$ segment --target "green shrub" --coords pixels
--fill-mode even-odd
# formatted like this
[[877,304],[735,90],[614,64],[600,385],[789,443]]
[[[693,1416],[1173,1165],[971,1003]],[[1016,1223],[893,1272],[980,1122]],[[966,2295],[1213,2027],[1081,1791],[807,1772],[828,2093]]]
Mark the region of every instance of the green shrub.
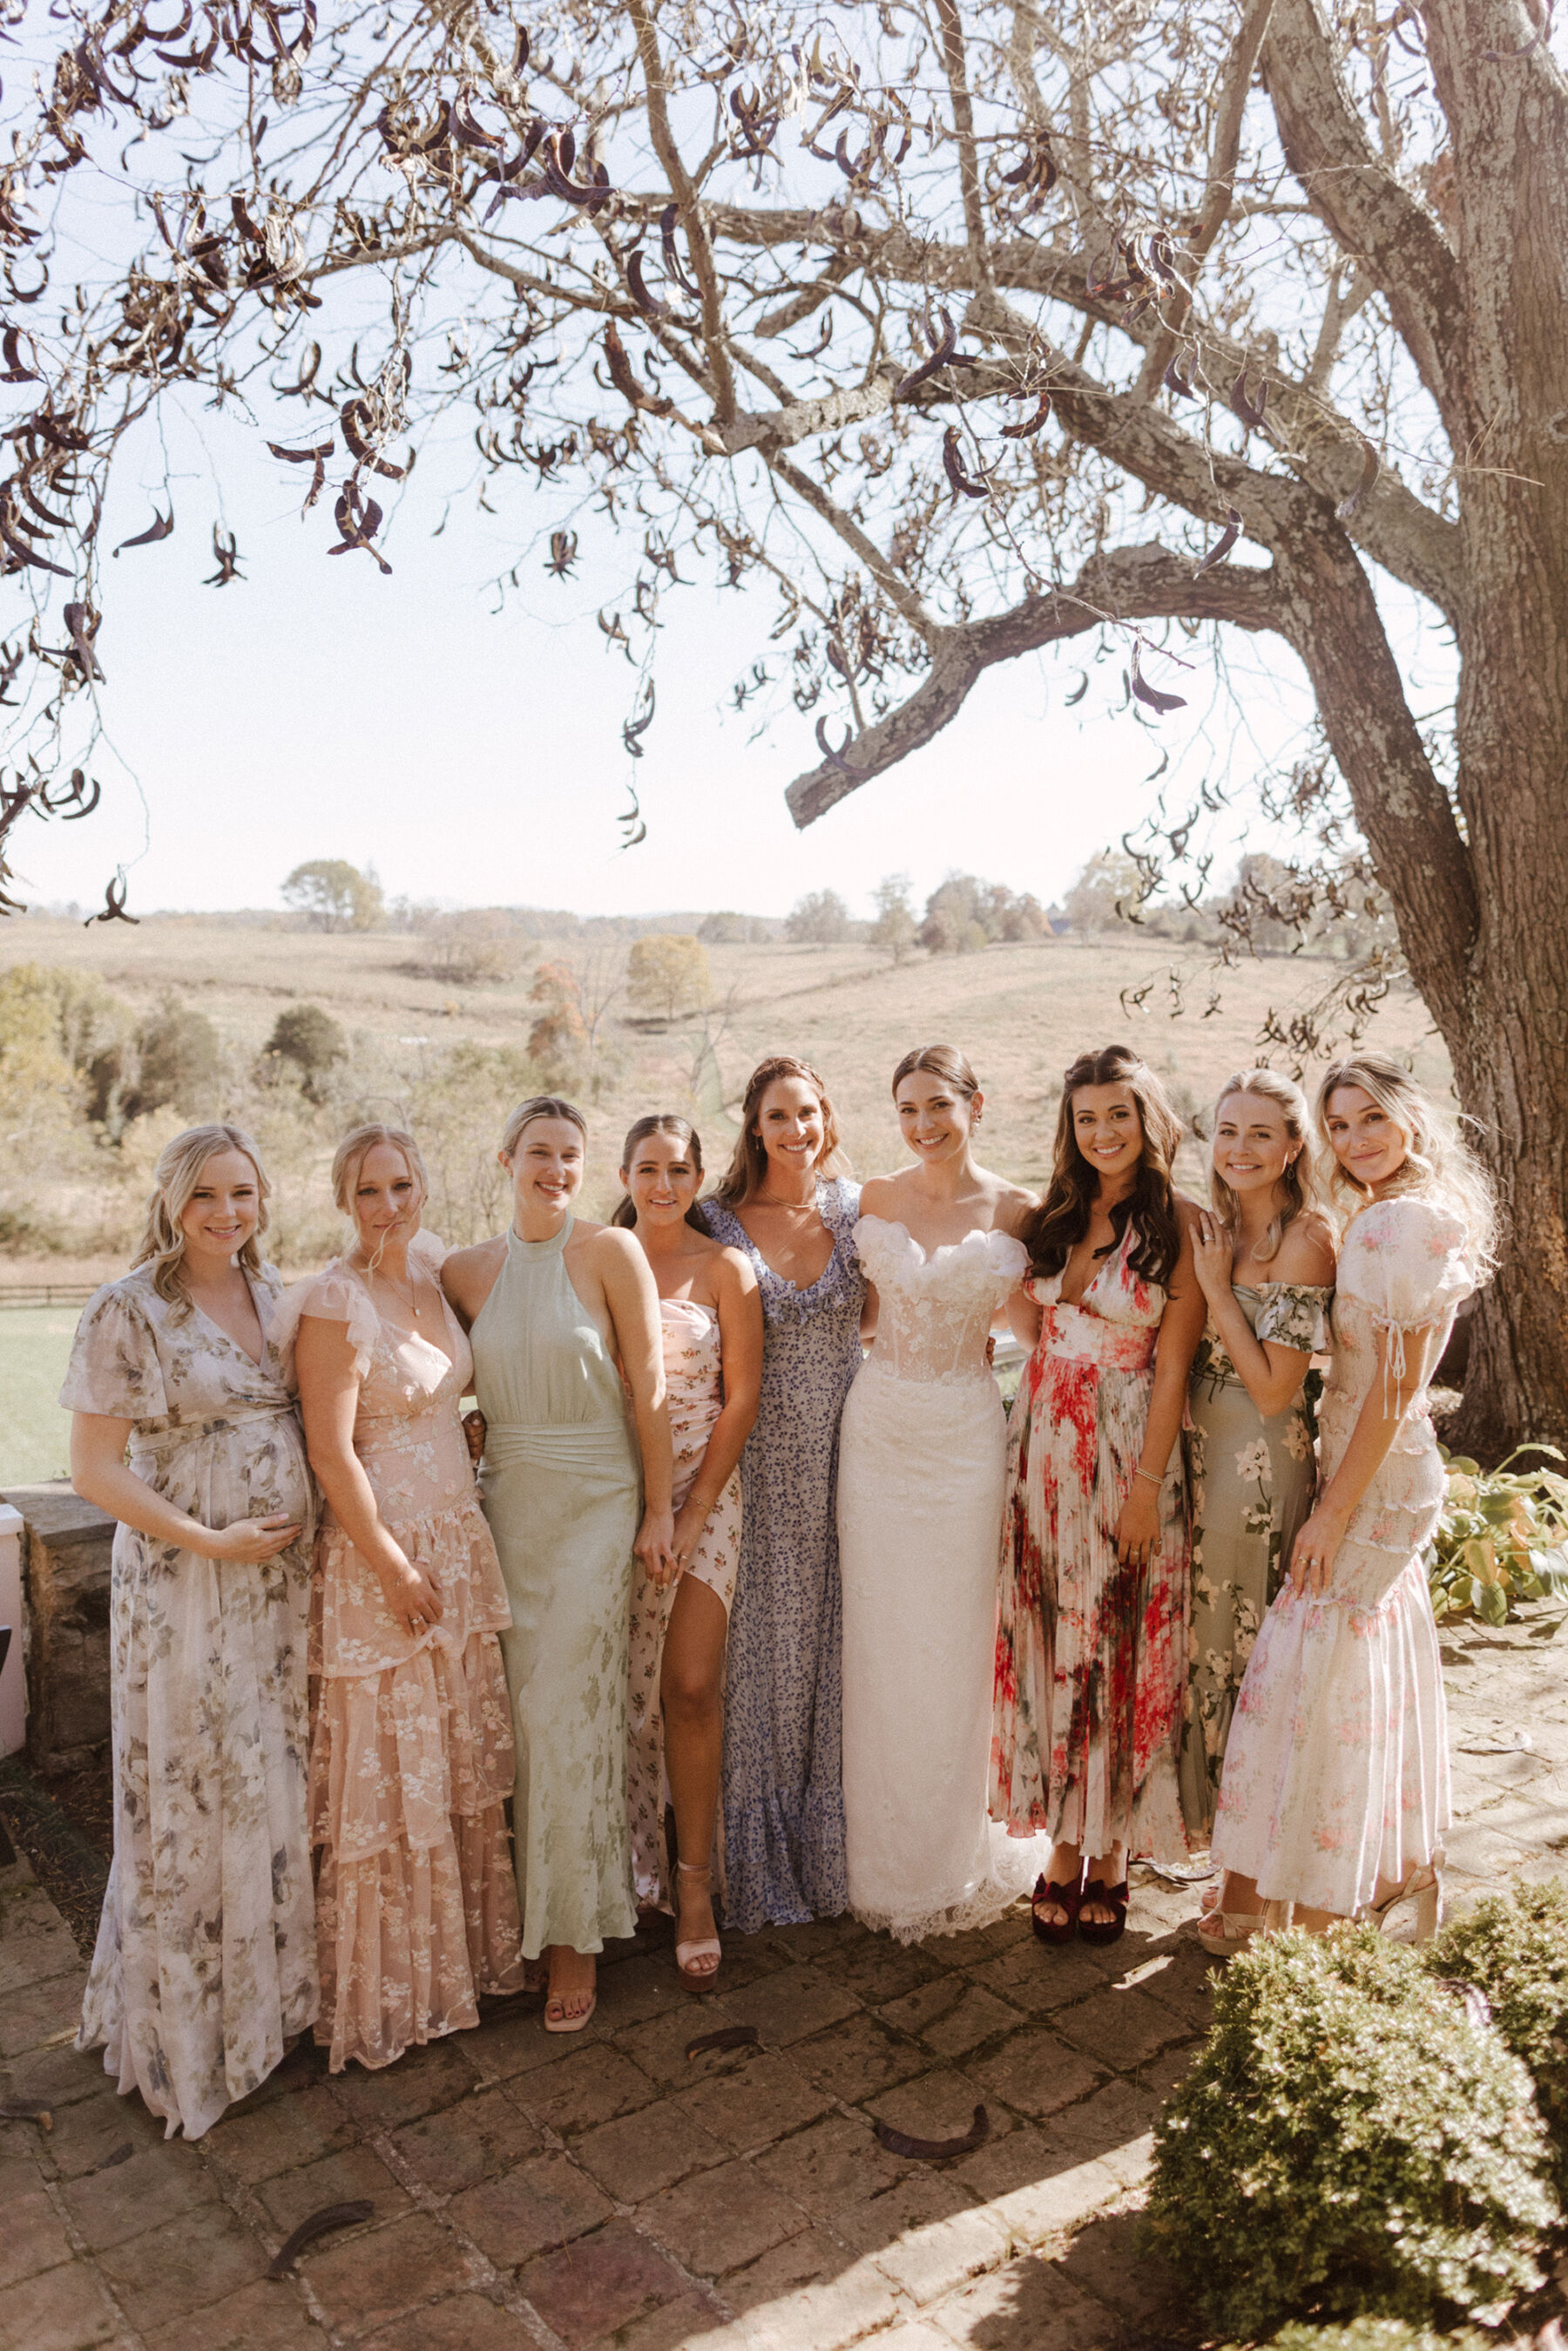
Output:
[[1560,2198],[1568,2204],[1568,1887],[1561,1882],[1515,1886],[1505,1895],[1490,1897],[1450,1923],[1423,1956],[1437,1976],[1475,1984],[1490,2004],[1494,2029],[1532,2076],[1538,2105],[1553,2144],[1555,2182]]
[[1551,2152],[1524,2069],[1491,2028],[1476,2023],[1411,1952],[1364,1927],[1315,1938],[1298,1933],[1260,1940],[1235,1959],[1215,1990],[1215,2019],[1206,2049],[1158,2121],[1150,2219],[1160,2246],[1218,2330],[1256,2337],[1291,2317],[1391,2316],[1419,2324],[1502,2305],[1540,2283],[1532,2249],[1558,2215],[1547,2178]]
[[1522,1446],[1495,1470],[1483,1471],[1472,1458],[1444,1455],[1446,1488],[1442,1514],[1426,1558],[1435,1618],[1440,1625],[1472,1614],[1496,1626],[1516,1614],[1518,1601],[1568,1597],[1568,1479],[1543,1467],[1518,1471],[1511,1466],[1525,1452],[1562,1461],[1564,1456],[1554,1447],[1534,1444]]

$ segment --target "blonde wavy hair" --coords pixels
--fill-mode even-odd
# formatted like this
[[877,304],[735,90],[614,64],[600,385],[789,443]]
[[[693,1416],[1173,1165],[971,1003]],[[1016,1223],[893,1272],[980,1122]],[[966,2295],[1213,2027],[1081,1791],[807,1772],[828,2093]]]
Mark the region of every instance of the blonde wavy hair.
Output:
[[1413,1196],[1429,1200],[1451,1212],[1466,1228],[1466,1252],[1480,1279],[1491,1272],[1496,1260],[1497,1211],[1491,1182],[1455,1114],[1435,1101],[1399,1063],[1386,1056],[1369,1052],[1350,1056],[1331,1065],[1319,1083],[1314,1114],[1328,1167],[1328,1197],[1344,1218],[1366,1204],[1367,1193],[1334,1157],[1327,1123],[1330,1101],[1336,1090],[1355,1086],[1366,1092],[1404,1136],[1407,1157],[1379,1196]]
[[[1278,1253],[1286,1228],[1315,1201],[1317,1187],[1312,1151],[1311,1115],[1303,1091],[1290,1079],[1263,1066],[1231,1075],[1216,1096],[1211,1121],[1211,1139],[1226,1101],[1238,1094],[1252,1095],[1270,1102],[1281,1111],[1289,1138],[1300,1146],[1275,1185],[1276,1196],[1283,1196],[1267,1228],[1262,1246],[1255,1254],[1259,1262],[1270,1262]],[[1234,1234],[1240,1223],[1240,1202],[1237,1194],[1220,1174],[1214,1161],[1210,1141],[1210,1187],[1211,1203],[1221,1222]]]
[[154,1189],[148,1202],[146,1224],[131,1267],[151,1263],[153,1288],[167,1303],[189,1311],[191,1299],[180,1274],[186,1246],[182,1222],[209,1160],[225,1151],[238,1151],[250,1161],[256,1177],[258,1215],[255,1229],[238,1250],[239,1264],[251,1280],[259,1280],[264,1263],[257,1244],[267,1227],[271,1187],[254,1142],[241,1127],[217,1121],[182,1131],[163,1147],[154,1167]]
[[[351,1129],[339,1142],[332,1161],[331,1178],[335,1206],[349,1220],[358,1244],[358,1231],[353,1204],[364,1160],[371,1149],[383,1144],[399,1151],[419,1191],[418,1207],[421,1212],[429,1198],[429,1184],[424,1164],[414,1136],[409,1131],[380,1123],[368,1123]],[[380,1254],[379,1249],[369,1261],[373,1268]]]

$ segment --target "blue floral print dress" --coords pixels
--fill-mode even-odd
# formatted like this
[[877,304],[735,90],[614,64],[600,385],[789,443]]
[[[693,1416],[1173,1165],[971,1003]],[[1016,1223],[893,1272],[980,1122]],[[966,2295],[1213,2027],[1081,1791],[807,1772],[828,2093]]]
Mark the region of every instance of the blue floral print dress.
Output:
[[844,1402],[863,1359],[858,1328],[867,1287],[851,1237],[858,1212],[859,1186],[837,1177],[818,1181],[818,1211],[835,1243],[829,1262],[816,1282],[800,1289],[769,1268],[733,1213],[714,1199],[701,1204],[709,1230],[719,1242],[744,1250],[756,1270],[763,1307],[765,1335],[760,1409],[742,1460],[742,1522],[740,1567],[729,1632],[722,1789],[726,1924],[741,1933],[841,1913],[847,1906],[842,1779],[842,1606],[836,1519],[839,1425]]

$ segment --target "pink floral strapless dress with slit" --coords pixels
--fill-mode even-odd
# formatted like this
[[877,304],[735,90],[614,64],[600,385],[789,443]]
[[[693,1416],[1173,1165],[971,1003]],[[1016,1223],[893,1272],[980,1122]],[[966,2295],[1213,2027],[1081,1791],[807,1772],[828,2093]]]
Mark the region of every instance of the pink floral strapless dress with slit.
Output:
[[[315,2034],[338,2072],[351,2057],[372,2068],[389,2064],[409,2046],[478,2024],[477,1994],[516,1991],[524,1982],[518,1908],[504,1807],[515,1777],[512,1719],[498,1635],[511,1613],[460,1422],[459,1402],[472,1380],[469,1342],[443,1300],[441,1344],[384,1322],[361,1276],[339,1259],[286,1300],[291,1338],[304,1314],[345,1322],[361,1376],[353,1442],[386,1524],[409,1557],[430,1568],[442,1604],[441,1621],[417,1638],[392,1614],[377,1575],[328,1510],[317,1538],[309,1664],[316,1697],[308,1775],[322,2002]],[[432,1273],[442,1252],[431,1236],[419,1235],[413,1248]]]

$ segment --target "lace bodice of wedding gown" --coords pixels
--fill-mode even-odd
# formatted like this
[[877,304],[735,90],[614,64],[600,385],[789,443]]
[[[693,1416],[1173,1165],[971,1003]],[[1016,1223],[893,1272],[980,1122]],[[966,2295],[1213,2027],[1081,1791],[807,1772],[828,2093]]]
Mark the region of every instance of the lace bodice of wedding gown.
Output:
[[1023,1278],[1028,1257],[1021,1242],[1000,1231],[972,1231],[961,1243],[940,1247],[929,1257],[902,1223],[863,1215],[854,1228],[853,1238],[861,1264],[878,1296],[877,1329],[869,1364],[900,1380],[945,1384],[989,1377],[984,1347],[997,1310]]

